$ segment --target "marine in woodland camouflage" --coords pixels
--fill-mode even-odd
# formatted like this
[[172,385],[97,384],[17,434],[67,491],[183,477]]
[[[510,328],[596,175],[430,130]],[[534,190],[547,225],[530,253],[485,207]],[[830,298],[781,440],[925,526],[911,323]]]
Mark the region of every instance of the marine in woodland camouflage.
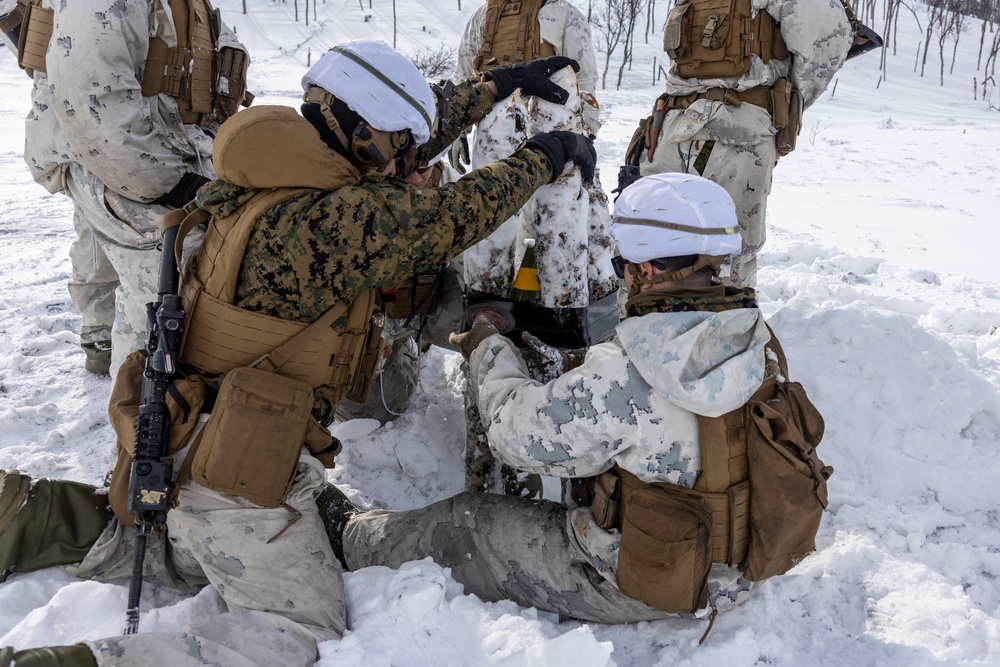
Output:
[[[310,322],[339,301],[350,300],[363,290],[396,284],[421,271],[431,269],[483,238],[521,207],[538,187],[552,179],[551,165],[539,151],[521,148],[509,157],[473,171],[458,181],[438,188],[409,185],[398,178],[367,173],[355,185],[329,190],[308,190],[287,200],[263,214],[250,238],[238,279],[235,305],[282,319]],[[496,101],[484,84],[467,82],[456,87],[456,98],[449,113],[452,122],[437,136],[408,158],[400,170],[404,174],[442,152],[466,126],[480,119]],[[197,204],[214,215],[227,216],[259,192],[260,187],[244,187],[218,179],[200,190]],[[318,388],[314,415],[323,423],[332,421],[334,404],[323,388]],[[259,165],[295,158],[280,154],[280,147],[261,143]],[[247,167],[252,180],[254,172],[252,164]]]
[[[772,182],[772,172],[777,159],[774,137],[776,133],[764,108],[749,104],[734,106],[715,101],[699,100],[685,110],[672,110],[667,113],[652,160],[643,155],[640,165],[642,175],[666,172],[698,173],[695,164],[707,141],[715,141],[701,175],[723,186],[734,200],[743,238],[743,252],[731,263],[731,285],[750,288],[756,284],[756,254],[765,242],[766,205]],[[853,38],[850,25],[841,3],[824,0],[751,0],[752,14],[766,10],[780,25],[780,32],[791,54],[788,60],[772,59],[767,65],[753,55],[749,72],[734,78],[686,79],[677,76],[671,66],[666,78],[666,93],[673,95],[685,95],[719,87],[741,91],[757,87],[771,87],[778,79],[789,78],[807,108],[824,92],[842,66]]]

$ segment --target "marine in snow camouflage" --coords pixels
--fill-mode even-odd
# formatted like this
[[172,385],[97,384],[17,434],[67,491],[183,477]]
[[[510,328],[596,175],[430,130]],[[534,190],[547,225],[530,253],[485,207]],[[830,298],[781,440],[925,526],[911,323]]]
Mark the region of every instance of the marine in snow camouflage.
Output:
[[[777,159],[774,136],[776,132],[765,109],[751,104],[737,106],[701,99],[684,110],[672,110],[667,113],[652,160],[643,154],[640,164],[641,175],[666,172],[699,173],[694,166],[707,141],[715,141],[701,175],[723,186],[735,201],[744,248],[731,264],[729,282],[736,287],[753,287],[756,283],[756,255],[765,242],[766,202],[772,183],[772,172]],[[780,32],[792,56],[784,61],[773,59],[766,64],[753,55],[750,70],[738,78],[682,79],[670,67],[666,79],[666,93],[680,96],[720,87],[742,91],[757,87],[772,87],[778,79],[787,78],[802,96],[803,107],[808,108],[826,89],[845,61],[853,36],[850,24],[841,3],[824,0],[752,0],[752,14],[766,10],[780,25]]]
[[[617,465],[648,482],[662,482],[691,488],[701,470],[696,414],[715,417],[742,406],[764,381],[765,345],[771,339],[758,308],[750,307],[747,292],[708,304],[709,310],[666,312],[635,311],[618,326],[618,338],[591,347],[582,365],[543,385],[531,378],[520,351],[503,336],[488,337],[470,357],[470,380],[487,424],[491,449],[500,461],[519,469],[560,478],[592,476]],[[467,590],[489,600],[508,599],[573,618],[611,623],[663,618],[667,615],[619,593],[616,580],[620,533],[599,528],[588,507],[569,509],[549,503],[485,494],[464,494],[420,510],[402,512],[370,511],[351,518],[344,535],[345,554],[350,569],[374,564],[391,566],[429,556],[450,569]],[[753,587],[736,568],[714,563],[708,581],[711,602],[720,610],[747,598]]]
[[[34,179],[51,193],[64,193],[74,201],[74,223],[78,237],[70,248],[72,268],[69,291],[82,316],[81,343],[113,340],[112,374],[131,350],[144,346],[146,337],[146,303],[156,297],[159,254],[155,248],[160,236],[160,218],[170,209],[150,203],[173,188],[186,172],[215,176],[211,164],[213,128],[183,124],[175,99],[164,93],[143,98],[140,78],[146,58],[149,37],[161,37],[169,43],[177,42],[172,15],[166,0],[127,4],[116,0],[96,0],[84,3],[42,0],[41,7],[54,11],[54,26],[46,61],[47,73],[35,72],[31,108],[25,123],[25,160]],[[219,44],[244,49],[224,25]],[[1,0],[0,15],[12,7],[15,0]]]

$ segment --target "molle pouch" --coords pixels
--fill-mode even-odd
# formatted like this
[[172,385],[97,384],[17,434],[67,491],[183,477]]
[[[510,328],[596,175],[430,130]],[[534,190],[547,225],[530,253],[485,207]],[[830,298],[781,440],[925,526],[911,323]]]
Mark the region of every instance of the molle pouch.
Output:
[[383,358],[383,346],[384,340],[382,335],[384,320],[381,314],[374,314],[371,319],[371,324],[361,352],[361,358],[356,370],[356,378],[349,378],[349,390],[344,397],[356,402],[365,403],[374,378],[379,372]]
[[618,476],[610,472],[605,472],[595,478],[595,482],[592,493],[591,510],[595,520],[599,527],[605,530],[609,530],[618,526],[618,514],[621,495],[621,481]]
[[746,405],[752,423],[748,425],[748,455],[750,482],[750,514],[751,536],[744,576],[751,581],[758,581],[787,571],[815,549],[815,538],[827,500],[827,480],[834,471],[817,457],[816,448],[823,434],[825,423],[799,383],[787,382],[777,384],[775,397],[767,401],[753,399]]
[[45,55],[52,35],[54,24],[54,12],[41,6],[40,0],[33,0],[29,2],[22,0],[19,4],[24,6],[26,11],[24,21],[19,34],[18,53],[18,64],[32,79],[35,71],[46,72],[46,66]]
[[707,580],[712,562],[712,515],[698,499],[658,487],[637,490],[629,496],[622,523],[617,576],[617,582],[622,593],[667,613],[690,614],[707,605]]
[[249,60],[245,52],[236,48],[226,46],[219,48],[217,55],[217,71],[214,115],[220,124],[236,113],[241,105],[249,107],[254,96],[247,92],[247,72],[249,64]]
[[308,385],[300,381],[251,367],[240,367],[228,372],[223,378],[212,414],[204,428],[201,441],[193,455],[192,476],[195,481],[208,488],[238,496],[265,507],[275,507],[281,504],[292,484],[300,455],[312,417],[313,391]]
[[393,300],[383,299],[386,313],[389,317],[400,319],[429,314],[436,305],[438,298],[438,276],[440,272],[437,268],[433,270],[422,272],[412,277],[403,283],[395,287]]
[[[801,129],[803,107],[800,92],[790,88],[788,95],[787,120],[784,127],[780,128],[776,140],[776,149],[779,157],[787,155],[795,149],[798,135]],[[779,108],[777,102],[774,106],[775,112]]]
[[690,53],[690,46],[688,42],[688,37],[691,32],[691,22],[690,3],[686,0],[678,0],[674,8],[670,10],[664,27],[663,42],[663,50],[674,60],[687,57]]
[[788,126],[792,87],[789,80],[785,79],[779,79],[774,85],[770,93],[771,97],[771,118],[772,124],[776,129],[780,130]]

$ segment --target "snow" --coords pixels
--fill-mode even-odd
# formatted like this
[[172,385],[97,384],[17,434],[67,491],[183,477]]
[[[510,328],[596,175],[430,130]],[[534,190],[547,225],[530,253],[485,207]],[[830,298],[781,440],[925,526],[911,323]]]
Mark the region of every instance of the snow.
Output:
[[[877,52],[849,62],[826,94],[806,114],[798,148],[777,166],[768,212],[768,240],[760,259],[759,298],[788,355],[792,378],[803,383],[827,421],[820,456],[837,470],[830,482],[830,506],[818,536],[818,550],[786,575],[767,581],[746,604],[719,616],[704,645],[697,645],[706,623],[683,619],[617,626],[560,622],[553,615],[466,596],[447,570],[425,560],[394,570],[373,567],[345,576],[351,629],[342,640],[322,643],[319,665],[481,665],[571,667],[610,665],[1000,665],[1000,268],[997,261],[1000,160],[1000,116],[995,88],[990,103],[972,99],[980,23],[969,19],[954,71],[939,87],[935,53],[923,79],[912,71],[919,35],[912,15],[900,16],[898,53],[888,57],[888,77],[880,82]],[[69,202],[34,185],[22,160],[23,120],[29,105],[29,82],[5,50],[0,56],[0,342],[0,466],[100,484],[113,440],[105,412],[111,381],[85,372],[76,334],[80,319],[66,293],[73,214]],[[360,419],[335,426],[346,448],[330,478],[363,507],[415,508],[446,497],[461,489],[464,430],[459,356],[435,348],[423,358],[420,386],[405,415],[386,425]],[[293,22],[293,3],[254,3],[245,17],[237,0],[215,2],[253,54],[249,81],[259,104],[297,105],[306,64],[339,39],[393,39],[391,3],[332,1],[310,6],[310,24]],[[65,644],[119,634],[124,620],[126,586],[83,581],[52,569],[15,577],[0,586],[0,644],[21,647]],[[660,88],[649,81],[659,35],[638,41],[636,63],[620,91],[598,91],[604,123],[597,141],[599,163],[609,190],[637,120],[647,114]],[[405,52],[456,45],[465,22],[479,2],[396,1],[398,47]],[[223,604],[211,588],[191,597],[146,586],[141,631],[168,631],[220,612]]]

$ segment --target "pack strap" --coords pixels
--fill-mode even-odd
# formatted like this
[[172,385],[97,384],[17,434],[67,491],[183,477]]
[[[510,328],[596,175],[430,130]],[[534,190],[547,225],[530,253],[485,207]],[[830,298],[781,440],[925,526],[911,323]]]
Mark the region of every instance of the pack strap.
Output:
[[164,215],[161,222],[161,236],[168,228],[179,227],[174,245],[176,265],[181,268],[181,259],[184,237],[195,227],[206,222],[211,217],[209,212],[198,207],[195,200],[190,200],[184,207],[172,211]]

